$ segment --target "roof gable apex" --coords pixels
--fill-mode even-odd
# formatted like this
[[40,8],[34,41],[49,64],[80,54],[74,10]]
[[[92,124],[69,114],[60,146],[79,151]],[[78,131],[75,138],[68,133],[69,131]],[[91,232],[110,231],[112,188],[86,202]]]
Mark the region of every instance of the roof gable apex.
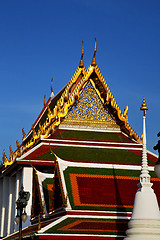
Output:
[[114,118],[109,112],[107,108],[105,108],[103,99],[101,97],[99,92],[96,88],[94,83],[92,79],[88,79],[83,85],[81,89],[78,94],[79,95],[72,106],[71,106],[63,120],[62,119],[61,125],[76,125],[80,126],[81,125],[84,127],[105,128],[112,130],[115,129],[120,129]]
[[[73,105],[78,98],[79,98],[79,94],[84,84],[90,79],[94,87],[105,108],[109,111],[120,127],[121,131],[128,135],[132,139],[137,141],[135,142],[141,142],[140,138],[137,134],[131,127],[128,122],[127,111],[128,113],[128,107],[126,107],[126,110],[122,113],[106,82],[97,64],[95,67],[91,64],[87,70],[83,67],[78,66],[73,76],[64,89],[50,101],[47,102],[45,110],[40,117],[36,122],[36,127],[33,125],[31,130],[18,149],[14,153],[12,156],[10,156],[9,162],[14,162],[18,155],[19,157],[23,154],[34,145],[36,144],[38,140],[42,139],[47,137],[54,132],[56,128],[62,123],[62,121],[67,114],[69,110]],[[55,102],[52,110],[50,107],[54,100]],[[43,117],[43,122],[41,121]]]

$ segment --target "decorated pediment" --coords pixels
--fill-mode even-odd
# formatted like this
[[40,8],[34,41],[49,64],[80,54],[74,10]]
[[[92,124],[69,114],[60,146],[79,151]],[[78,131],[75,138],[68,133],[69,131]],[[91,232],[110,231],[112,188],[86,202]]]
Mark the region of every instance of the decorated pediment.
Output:
[[128,105],[123,113],[122,113],[105,80],[96,62],[95,56],[97,47],[96,46],[96,40],[95,43],[95,48],[93,58],[91,64],[86,71],[83,62],[84,44],[82,48],[82,53],[80,63],[72,77],[66,86],[54,97],[53,90],[51,96],[45,104],[40,114],[27,135],[23,131],[23,141],[21,145],[17,144],[17,150],[11,154],[9,160],[3,153],[3,162],[6,166],[11,164],[16,158],[20,158],[23,154],[34,146],[39,140],[47,137],[54,134],[55,130],[61,125],[67,125],[90,126],[98,128],[107,129],[118,129],[125,133],[131,139],[141,142],[140,138],[137,134],[131,127],[128,122],[128,118],[127,114],[128,110]]
[[65,124],[89,126],[110,128],[119,128],[114,118],[105,107],[100,96],[99,95],[97,89],[96,91],[95,85],[92,79],[89,79],[89,80],[85,82],[81,89],[79,93],[79,97],[74,103],[69,110],[63,121],[61,123],[62,125]]

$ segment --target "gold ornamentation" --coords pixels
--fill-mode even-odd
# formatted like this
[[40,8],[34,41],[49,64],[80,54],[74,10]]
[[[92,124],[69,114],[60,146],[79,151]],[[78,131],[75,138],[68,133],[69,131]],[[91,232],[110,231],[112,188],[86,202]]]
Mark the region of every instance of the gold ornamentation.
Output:
[[39,124],[40,135],[43,135],[44,131],[43,133],[43,129],[40,123]]
[[148,108],[145,101],[145,97],[143,95],[143,102],[140,108],[140,110],[144,111],[144,117],[146,114],[146,110],[147,112]]
[[22,128],[22,132],[23,136],[22,140],[24,140],[26,137],[26,135],[24,131],[24,128]]
[[[75,119],[79,121],[87,120],[89,121],[87,125],[92,125],[92,123],[90,120],[94,121],[96,120],[97,121],[96,124],[101,123],[101,121],[105,121],[104,122],[103,126],[105,123],[107,128],[108,120],[109,118],[109,121],[115,122],[115,121],[111,116],[108,111],[104,107],[101,97],[98,93],[95,88],[94,82],[90,79],[85,85],[85,86],[81,91],[79,94],[78,104],[78,108],[77,106],[77,102],[72,106],[65,119],[63,122],[65,125],[65,122],[71,119]],[[112,124],[113,125],[119,127],[116,123]],[[111,126],[110,122],[109,125],[110,126]],[[86,121],[85,124],[86,126]]]
[[[137,141],[141,142],[140,138],[134,130],[130,126],[128,123],[128,119],[127,114],[128,108],[127,106],[125,110],[123,115],[105,80],[97,65],[95,57],[97,49],[97,42],[95,38],[95,46],[93,58],[92,63],[87,70],[83,67],[78,67],[58,100],[56,105],[52,111],[50,109],[47,105],[48,112],[46,120],[42,126],[40,125],[37,131],[32,125],[32,136],[31,140],[24,145],[19,147],[16,152],[11,156],[14,161],[18,155],[18,151],[21,154],[35,144],[36,140],[42,138],[46,137],[50,134],[54,132],[56,126],[59,126],[60,123],[65,124],[63,123],[68,123],[74,125],[80,124],[80,125],[93,123],[93,126],[97,127],[96,126],[104,128],[106,125],[106,120],[109,128],[110,127],[118,128],[119,127],[113,118],[109,116],[104,121],[103,117],[99,118],[99,111],[93,104],[90,110],[90,112],[94,111],[96,113],[94,116],[90,116],[87,121],[86,116],[82,122],[79,118],[85,114],[85,110],[83,107],[78,115],[75,110],[75,119],[69,119],[65,118],[65,121],[63,118],[67,116],[68,112],[73,106],[74,103],[79,100],[82,89],[84,89],[89,79],[90,80],[95,90],[94,97],[95,99],[95,94],[97,94],[105,107],[106,108],[111,106],[114,113],[117,113],[117,115],[127,133],[128,134]],[[83,58],[84,52],[84,46],[82,42],[82,54],[81,58]],[[97,77],[94,79],[90,79],[93,72]],[[52,78],[51,83],[51,91],[53,91],[52,86]],[[78,83],[72,88],[76,82],[78,78]],[[82,103],[85,101],[81,99]],[[90,108],[90,106],[87,107]],[[83,122],[86,121],[86,123]]]
[[10,154],[10,160],[11,160],[13,153],[12,148],[11,150],[11,145],[9,146]]
[[46,103],[45,104],[46,99],[45,101],[46,98],[46,95],[44,95],[44,107]]
[[17,157],[21,157],[21,151],[18,139],[16,142],[17,148]]
[[82,39],[82,50],[81,59],[79,65],[80,68],[83,68],[84,66],[83,60],[84,50],[84,43]]
[[51,91],[53,94],[53,77],[51,80]]
[[36,136],[36,132],[33,124],[32,126],[33,138]]
[[97,65],[95,57],[97,50],[97,42],[95,37],[95,46],[94,53],[91,65],[94,66],[96,66]]
[[48,119],[50,117],[52,113],[51,112],[50,107],[49,109],[49,105],[47,105],[48,115]]
[[126,108],[123,115],[124,115],[125,118],[127,118],[128,108],[128,106],[126,106]]
[[41,224],[40,217],[40,213],[38,216],[38,230],[41,230]]
[[4,150],[3,149],[3,154],[2,159],[3,163],[5,166],[6,168],[9,164],[10,166],[13,162],[10,157],[9,161],[6,155]]
[[3,157],[2,155],[3,164],[7,163],[8,161],[8,159],[6,155],[4,149],[3,152]]
[[100,122],[98,119],[94,120],[90,119],[79,120],[77,115],[77,119],[66,119],[61,122],[61,125],[70,126],[74,125],[75,126],[84,126],[89,127],[100,128],[105,129],[109,128],[120,129],[120,128],[115,122],[109,121],[108,121],[106,125],[106,122],[101,120]]
[[19,143],[18,139],[17,141],[16,139],[16,143],[18,150],[20,148]]

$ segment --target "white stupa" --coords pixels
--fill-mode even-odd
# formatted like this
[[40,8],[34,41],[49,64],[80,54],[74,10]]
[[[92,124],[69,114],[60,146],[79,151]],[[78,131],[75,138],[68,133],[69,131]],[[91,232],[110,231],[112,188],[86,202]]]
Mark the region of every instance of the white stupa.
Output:
[[139,188],[135,196],[134,204],[133,209],[131,220],[129,221],[128,228],[129,228],[126,232],[127,236],[124,240],[160,240],[160,215],[159,208],[156,195],[155,194],[153,189],[152,188],[152,184],[150,181],[150,175],[148,169],[147,153],[146,146],[146,129],[145,125],[146,111],[148,109],[143,96],[143,103],[140,109],[144,111],[143,120],[143,143],[142,158],[142,162],[140,178],[140,182],[138,185]]

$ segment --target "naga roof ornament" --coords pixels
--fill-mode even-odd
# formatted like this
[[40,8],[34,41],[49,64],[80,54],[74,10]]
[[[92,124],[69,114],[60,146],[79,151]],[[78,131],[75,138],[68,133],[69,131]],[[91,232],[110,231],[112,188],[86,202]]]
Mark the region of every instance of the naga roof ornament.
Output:
[[11,145],[9,146],[10,154],[10,159],[12,157],[13,153],[12,148],[11,150]]
[[6,155],[4,150],[3,149],[3,154],[2,159],[4,166],[7,167],[7,166],[12,164],[13,163],[11,154],[10,153],[10,158],[8,159]]
[[5,164],[8,160],[8,159],[6,155],[4,149],[3,152],[3,158],[2,156],[3,164]]

